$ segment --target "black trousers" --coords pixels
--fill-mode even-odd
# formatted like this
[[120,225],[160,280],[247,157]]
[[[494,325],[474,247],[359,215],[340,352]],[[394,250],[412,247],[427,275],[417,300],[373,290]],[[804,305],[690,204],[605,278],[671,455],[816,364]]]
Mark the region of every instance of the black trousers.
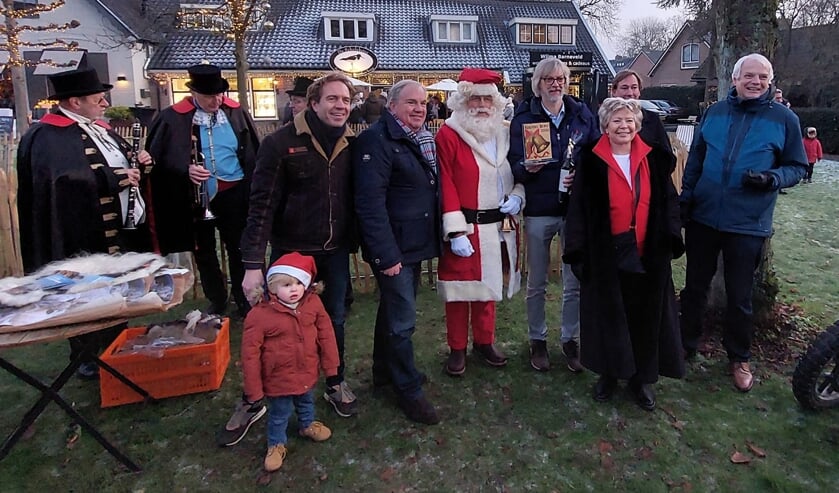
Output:
[[240,245],[240,240],[246,223],[248,207],[248,198],[247,187],[240,182],[232,187],[217,193],[210,204],[210,209],[216,219],[209,221],[197,220],[195,226],[195,238],[196,248],[194,254],[204,293],[214,307],[224,307],[229,299],[225,280],[221,270],[216,248],[216,229],[218,229],[221,241],[227,253],[232,295],[238,306],[245,306],[247,302],[241,286],[244,274]]
[[735,362],[748,362],[751,356],[750,349],[753,333],[752,293],[755,273],[760,261],[765,238],[757,236],[723,232],[695,222],[689,222],[685,229],[687,267],[685,288],[681,291],[681,326],[683,346],[686,350],[696,351],[702,331],[703,312],[706,306],[709,287],[717,267],[717,258],[722,252],[724,271],[724,281],[727,299],[724,327],[723,345],[727,351],[729,360]]

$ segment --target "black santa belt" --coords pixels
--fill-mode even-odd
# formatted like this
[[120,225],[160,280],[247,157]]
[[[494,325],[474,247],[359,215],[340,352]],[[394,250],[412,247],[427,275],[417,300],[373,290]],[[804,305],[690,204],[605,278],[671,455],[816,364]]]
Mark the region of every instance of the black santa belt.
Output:
[[478,210],[465,208],[460,209],[464,215],[466,222],[472,224],[490,224],[503,221],[507,214],[502,213],[499,208]]

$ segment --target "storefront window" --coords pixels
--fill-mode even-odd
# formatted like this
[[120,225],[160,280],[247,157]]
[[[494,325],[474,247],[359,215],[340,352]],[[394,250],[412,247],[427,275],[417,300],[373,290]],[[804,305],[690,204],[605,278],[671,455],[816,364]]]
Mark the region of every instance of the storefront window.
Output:
[[[254,118],[259,119],[277,119],[277,110],[274,86],[274,79],[270,77],[257,77],[250,79],[251,90],[248,94],[251,112]],[[190,95],[190,90],[186,85],[187,79],[172,79],[172,88],[173,102],[178,102]],[[239,98],[237,80],[234,78],[227,78],[229,85],[229,91],[224,95],[231,99],[238,102]]]

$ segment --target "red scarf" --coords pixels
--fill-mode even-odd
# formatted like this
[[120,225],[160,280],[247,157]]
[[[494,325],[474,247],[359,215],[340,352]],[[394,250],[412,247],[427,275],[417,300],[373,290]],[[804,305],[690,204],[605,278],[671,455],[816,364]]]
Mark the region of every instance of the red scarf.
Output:
[[[611,233],[615,235],[628,231],[630,227],[635,197],[635,191],[630,186],[623,172],[614,158],[608,135],[603,134],[592,151],[607,164]],[[636,179],[636,174],[640,172],[640,199],[635,214],[635,234],[640,256],[644,251],[644,242],[648,221],[651,194],[649,165],[646,157],[652,149],[636,135],[631,144],[630,159],[630,176],[634,188]]]

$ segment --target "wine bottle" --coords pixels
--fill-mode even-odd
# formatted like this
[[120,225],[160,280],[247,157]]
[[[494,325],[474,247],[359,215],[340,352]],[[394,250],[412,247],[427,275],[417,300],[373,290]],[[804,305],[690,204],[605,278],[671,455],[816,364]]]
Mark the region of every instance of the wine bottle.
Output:
[[560,169],[559,186],[559,200],[560,204],[567,203],[569,194],[568,189],[564,182],[567,176],[573,172],[575,168],[575,164],[573,160],[573,152],[575,144],[573,139],[569,138],[564,159]]

